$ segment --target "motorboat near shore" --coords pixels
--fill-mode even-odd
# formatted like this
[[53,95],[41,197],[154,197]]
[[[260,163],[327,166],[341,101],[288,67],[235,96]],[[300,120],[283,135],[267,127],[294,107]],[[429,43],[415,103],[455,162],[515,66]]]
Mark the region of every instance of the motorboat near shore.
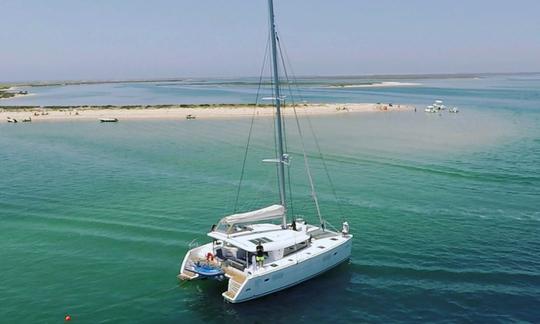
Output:
[[100,122],[104,123],[107,122],[117,122],[119,121],[118,118],[100,118]]
[[[16,119],[11,117],[7,117],[7,122],[10,123],[17,123],[20,121]],[[30,117],[28,117],[21,120],[21,121],[25,123],[30,122],[32,122],[32,118]]]
[[[427,108],[425,108],[425,112],[432,113],[437,113],[447,109],[448,108],[444,105],[442,100],[437,100],[431,105],[427,106]],[[457,107],[452,107],[454,108],[449,108],[448,111],[450,113],[458,113],[459,111]]]
[[439,112],[446,109],[446,106],[444,105],[442,100],[436,100],[433,104],[428,106],[425,110],[425,112],[433,113],[438,112]]

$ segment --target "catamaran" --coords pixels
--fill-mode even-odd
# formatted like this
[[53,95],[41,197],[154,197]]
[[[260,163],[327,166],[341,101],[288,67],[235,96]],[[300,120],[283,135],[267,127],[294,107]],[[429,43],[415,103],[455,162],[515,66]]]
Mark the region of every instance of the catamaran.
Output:
[[222,218],[217,225],[213,225],[208,235],[213,241],[190,249],[183,259],[178,277],[183,280],[190,280],[212,278],[220,280],[228,280],[227,290],[222,293],[223,299],[234,304],[258,298],[296,285],[321,274],[350,259],[353,236],[349,232],[349,224],[344,221],[341,231],[329,229],[328,223],[322,218],[311,175],[306,160],[305,165],[312,191],[312,195],[319,218],[319,224],[308,224],[304,219],[288,214],[285,170],[290,166],[290,159],[284,148],[284,129],[282,122],[281,101],[277,57],[277,38],[274,21],[273,0],[268,0],[273,84],[273,103],[275,108],[276,158],[264,161],[274,163],[277,167],[277,173],[279,192],[279,203],[256,210],[233,214]]

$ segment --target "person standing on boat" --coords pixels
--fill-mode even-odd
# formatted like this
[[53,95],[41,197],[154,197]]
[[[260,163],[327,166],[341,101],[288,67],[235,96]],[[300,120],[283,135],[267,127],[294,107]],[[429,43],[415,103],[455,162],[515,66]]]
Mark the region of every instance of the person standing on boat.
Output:
[[256,248],[256,259],[257,265],[261,267],[263,266],[265,257],[264,256],[264,249],[260,241],[259,242]]

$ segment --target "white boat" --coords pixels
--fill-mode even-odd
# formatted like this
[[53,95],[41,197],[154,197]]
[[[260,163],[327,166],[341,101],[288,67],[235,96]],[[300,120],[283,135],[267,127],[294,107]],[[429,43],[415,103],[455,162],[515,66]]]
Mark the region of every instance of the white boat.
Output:
[[448,108],[444,105],[442,100],[435,100],[435,102],[431,105],[428,106],[425,110],[425,112],[432,113],[436,113],[446,109]]
[[100,121],[103,122],[117,122],[120,121],[116,118],[100,118]]
[[431,113],[435,113],[439,111],[433,107],[435,106],[431,105],[429,106],[425,109],[425,112]]
[[[221,294],[225,300],[232,303],[239,303],[258,298],[296,285],[323,273],[350,259],[353,236],[349,232],[349,224],[345,221],[341,231],[328,229],[328,224],[321,215],[307,160],[305,165],[318,217],[318,225],[308,224],[302,219],[289,214],[287,207],[287,195],[286,170],[290,165],[289,156],[284,151],[280,93],[279,82],[274,82],[274,94],[276,141],[276,158],[264,161],[277,164],[279,189],[279,203],[256,210],[223,217],[207,234],[213,240],[209,243],[190,249],[183,258],[178,277],[183,280],[190,280],[212,278],[228,281],[228,289]],[[277,46],[278,40],[275,32],[273,8],[273,0],[268,0],[269,13],[273,80],[279,80],[277,61]],[[321,293],[314,290],[313,294]]]
[[434,109],[439,111],[441,110],[445,110],[446,108],[446,106],[444,105],[442,100],[435,100],[435,101],[432,106],[433,106]]
[[9,117],[7,117],[7,122],[10,123],[17,123],[18,121],[16,119]]
[[460,110],[456,107],[452,107],[454,108],[451,108],[447,111],[450,113],[458,113],[459,111]]

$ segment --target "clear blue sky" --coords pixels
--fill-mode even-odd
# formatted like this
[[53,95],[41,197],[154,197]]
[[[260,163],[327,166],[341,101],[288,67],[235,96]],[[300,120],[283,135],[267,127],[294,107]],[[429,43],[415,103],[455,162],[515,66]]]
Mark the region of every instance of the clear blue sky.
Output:
[[[266,0],[153,0],[0,0],[0,81],[83,79],[165,78],[170,77],[251,76],[258,74],[266,42],[267,24]],[[468,1],[432,0],[275,0],[277,25],[296,72],[300,75],[333,75],[540,71],[540,0],[472,0]]]

